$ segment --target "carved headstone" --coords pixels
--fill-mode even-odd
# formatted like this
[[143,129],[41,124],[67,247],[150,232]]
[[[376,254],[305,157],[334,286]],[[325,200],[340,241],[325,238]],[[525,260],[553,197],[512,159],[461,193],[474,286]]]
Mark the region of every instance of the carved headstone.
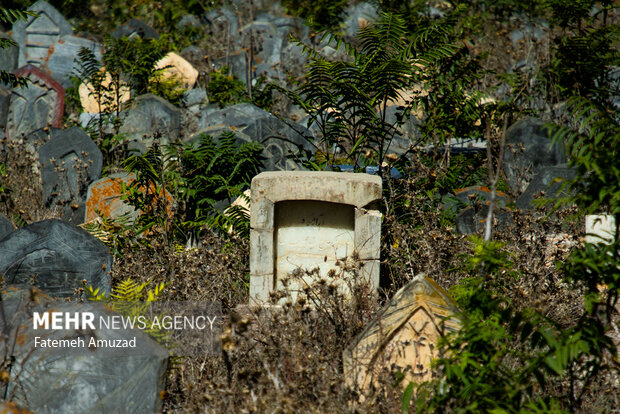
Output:
[[562,146],[553,143],[543,120],[532,118],[527,118],[514,123],[506,132],[506,148],[503,159],[503,168],[509,184],[513,192],[519,196],[536,174],[543,168],[560,164],[565,162],[565,155]]
[[411,382],[418,383],[429,380],[434,376],[431,366],[433,359],[439,357],[437,342],[444,334],[460,329],[457,317],[458,310],[448,294],[429,277],[420,274],[398,291],[374,320],[370,322],[343,353],[343,364],[345,377],[348,384],[364,391],[376,381],[383,372],[399,372],[405,375],[401,383],[405,386]]
[[72,35],[72,27],[62,15],[52,6],[44,0],[39,0],[27,9],[30,11],[38,13],[38,17],[30,16],[25,21],[21,20],[17,20],[13,26],[13,38],[20,46],[19,67],[29,64],[36,66],[44,65],[49,57],[53,52],[52,47],[64,36]]
[[29,65],[18,70],[17,75],[30,78],[27,88],[16,88],[12,89],[8,108],[6,128],[6,136],[10,139],[18,139],[38,129],[49,126],[60,127],[64,110],[65,92],[60,84],[36,67]]
[[319,268],[319,277],[326,278],[347,293],[349,282],[357,282],[349,275],[336,279],[329,276],[330,269],[338,270],[336,262],[343,259],[356,257],[361,263],[360,277],[376,290],[379,284],[379,274],[381,215],[375,205],[381,198],[382,185],[380,177],[364,174],[321,172],[265,172],[253,178],[251,187],[250,286],[250,299],[257,304],[266,304],[272,291],[279,290],[290,292],[294,300],[303,289],[306,279],[291,279],[292,274]]
[[96,145],[84,131],[76,126],[67,130],[51,129],[51,139],[39,149],[39,158],[41,166],[41,174],[43,186],[43,197],[45,205],[53,209],[58,208],[62,209],[62,216],[64,220],[77,225],[83,222],[87,190],[90,183],[98,179],[101,172],[103,160],[101,152]]
[[82,287],[82,280],[95,287],[99,287],[106,292],[110,292],[110,278],[109,273],[112,263],[112,257],[104,244],[84,230],[62,221],[53,219],[39,222],[17,229],[0,241],[0,272],[4,277],[7,285],[28,286],[33,284],[49,294],[62,297],[74,295],[74,289]]
[[[113,325],[105,326],[100,320],[120,319],[120,315],[106,308],[103,303],[89,302],[80,304],[65,302],[52,301],[39,292],[33,293],[24,290],[5,294],[1,305],[7,318],[0,322],[0,326],[8,335],[7,342],[0,341],[0,352],[7,353],[9,348],[14,359],[15,367],[19,367],[19,375],[12,375],[7,384],[9,393],[15,401],[37,412],[54,414],[75,413],[160,413],[169,352],[148,335],[137,329],[115,329]],[[41,314],[56,312],[77,316],[92,315],[94,329],[79,327],[71,324],[63,329],[34,328],[34,312]],[[57,346],[43,346],[52,344],[55,340]]]
[[134,147],[140,150],[144,150],[153,143],[154,136],[158,138],[160,143],[165,144],[176,141],[180,132],[180,119],[181,115],[179,109],[161,97],[151,94],[147,94],[139,96],[135,99],[132,107],[121,115],[123,122],[119,132],[126,134],[129,139],[134,142]]
[[170,52],[155,64],[155,69],[162,69],[161,76],[165,79],[174,78],[181,82],[182,88],[189,89],[193,88],[198,77],[198,71],[186,60],[179,55],[173,52]]

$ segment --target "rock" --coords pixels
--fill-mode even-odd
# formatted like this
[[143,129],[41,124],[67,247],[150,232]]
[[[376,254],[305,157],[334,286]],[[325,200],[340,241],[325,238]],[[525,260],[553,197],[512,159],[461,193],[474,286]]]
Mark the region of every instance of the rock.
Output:
[[143,39],[159,39],[159,34],[153,29],[141,20],[135,19],[132,18],[123,24],[117,27],[111,34],[111,36],[117,39],[124,37],[131,38],[136,36]]
[[51,140],[41,146],[39,150],[39,158],[41,166],[41,174],[43,186],[43,197],[45,205],[50,208],[60,208],[63,212],[62,216],[64,220],[76,225],[82,223],[84,218],[86,197],[89,184],[99,178],[102,169],[103,159],[101,152],[96,145],[84,131],[77,127],[65,130],[51,129]]
[[[108,321],[121,316],[99,302],[87,302],[82,304],[52,301],[39,292],[35,293],[36,301],[29,300],[33,293],[26,291],[8,293],[0,305],[4,307],[4,314],[11,315],[5,326],[5,321],[0,321],[3,330],[9,334],[9,338],[20,338],[10,344],[0,343],[0,350],[4,353],[11,352],[19,375],[12,378],[8,384],[8,392],[15,401],[41,413],[61,414],[68,413],[152,413],[161,411],[163,391],[169,352],[141,330],[120,329],[106,328],[101,319]],[[40,326],[34,331],[34,312],[42,313],[55,312],[66,312],[80,316],[93,315],[95,329],[71,326],[67,329],[45,329]],[[73,341],[74,347],[42,347],[48,341],[59,340]],[[99,341],[120,341],[121,348],[106,347],[103,342],[96,346],[90,343]],[[135,340],[135,349],[131,347]]]
[[130,88],[125,81],[119,81],[119,88],[114,83],[110,73],[106,72],[104,78],[101,83],[101,91],[96,91],[91,83],[81,83],[78,90],[81,104],[85,113],[91,113],[95,114],[115,111],[117,104],[122,105],[130,100]]
[[232,9],[228,7],[218,7],[211,10],[204,15],[210,25],[212,34],[219,36],[228,37],[232,43],[234,37],[237,36],[238,30],[238,21],[237,17]]
[[17,76],[27,76],[31,79],[26,88],[12,88],[7,112],[6,135],[9,139],[19,139],[38,129],[50,126],[60,127],[64,110],[65,92],[60,84],[36,67],[29,65],[17,70]]
[[[329,276],[329,271],[338,269],[336,262],[345,257],[355,257],[360,266],[359,277],[374,290],[379,288],[379,263],[381,231],[381,213],[373,207],[381,200],[382,186],[381,177],[365,174],[326,172],[279,172],[262,173],[253,178],[251,186],[250,243],[250,297],[252,302],[259,305],[269,302],[270,293],[277,290],[289,293],[294,301],[303,291],[303,286],[322,279],[334,284],[346,295],[350,292],[348,282],[356,282],[348,272],[335,279]],[[300,275],[304,283],[290,274],[319,268],[317,279]]]
[[162,69],[161,74],[164,79],[168,79],[173,78],[181,82],[182,88],[189,89],[193,88],[198,77],[198,71],[186,60],[179,55],[173,52],[171,52],[155,63],[155,69]]
[[38,222],[19,228],[0,240],[0,272],[4,277],[7,285],[18,286],[30,286],[32,282],[48,294],[61,297],[72,296],[75,289],[82,287],[82,280],[93,286],[101,288],[102,292],[110,292],[110,271],[112,264],[112,258],[106,246],[100,241],[82,229],[56,219]]
[[543,168],[560,164],[565,162],[565,156],[563,146],[551,142],[543,120],[532,118],[525,118],[512,125],[506,132],[506,148],[503,159],[503,168],[509,184],[513,192],[517,195],[521,194],[536,174]]
[[574,180],[576,176],[575,170],[564,164],[553,166],[547,166],[539,168],[537,173],[531,181],[526,189],[516,201],[516,204],[519,209],[525,210],[533,208],[532,202],[541,195],[548,199],[552,199],[559,196],[563,196],[568,194],[568,190],[562,188],[566,182]]
[[0,214],[0,240],[1,240],[9,234],[14,231],[14,227],[12,222],[5,216],[2,214]]
[[134,141],[133,145],[138,148],[143,150],[154,142],[154,138],[158,138],[160,143],[165,144],[176,141],[178,139],[180,131],[180,118],[181,114],[179,109],[161,97],[151,94],[146,94],[140,96],[135,99],[132,107],[121,115],[123,122],[119,132],[126,134],[129,140]]
[[594,244],[601,243],[609,244],[615,240],[617,228],[615,216],[611,215],[602,214],[600,215],[586,215],[585,228],[586,235],[585,242]]
[[381,374],[388,370],[392,375],[398,372],[405,374],[400,386],[406,387],[411,381],[417,384],[433,379],[432,361],[440,356],[437,344],[440,338],[459,329],[460,323],[457,318],[458,309],[446,291],[439,286],[431,279],[423,274],[419,274],[396,293],[375,319],[374,318],[346,349],[343,353],[343,366],[346,383],[364,393],[375,385]]

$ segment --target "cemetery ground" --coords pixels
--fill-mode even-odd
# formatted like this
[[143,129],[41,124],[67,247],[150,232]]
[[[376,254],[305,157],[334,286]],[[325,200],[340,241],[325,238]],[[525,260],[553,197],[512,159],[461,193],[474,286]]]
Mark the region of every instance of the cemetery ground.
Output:
[[[618,16],[614,3],[570,0],[483,2],[353,2],[291,1],[168,2],[89,0],[86,8],[75,2],[15,1],[9,6],[34,12],[20,16],[0,12],[0,37],[14,43],[0,43],[0,75],[29,76],[26,85],[0,84],[0,331],[8,330],[5,315],[19,314],[17,306],[50,306],[49,296],[81,302],[104,313],[116,301],[153,295],[157,302],[221,303],[223,323],[217,354],[174,354],[147,337],[149,359],[131,356],[121,360],[94,352],[87,364],[72,358],[30,360],[20,335],[0,343],[0,413],[17,403],[34,412],[170,412],[345,413],[542,412],[611,413],[620,410],[618,217],[619,211]],[[604,244],[585,231],[610,226],[617,234]],[[350,49],[316,32],[337,29]],[[604,212],[609,220],[598,224],[593,217]]]

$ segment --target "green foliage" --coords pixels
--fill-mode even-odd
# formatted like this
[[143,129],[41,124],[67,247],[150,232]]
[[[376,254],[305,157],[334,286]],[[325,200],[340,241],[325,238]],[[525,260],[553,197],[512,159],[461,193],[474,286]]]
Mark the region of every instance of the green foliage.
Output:
[[210,101],[216,103],[221,108],[243,102],[248,102],[249,100],[246,89],[245,84],[233,75],[229,74],[229,70],[227,66],[223,66],[221,70],[217,70],[211,73],[211,77],[207,85],[208,96]]
[[309,26],[315,29],[321,30],[332,29],[336,29],[341,22],[343,12],[347,4],[347,0],[283,0],[282,3],[287,10],[294,15],[304,18]]
[[[170,244],[174,237],[187,238],[188,234],[206,226],[226,233],[231,227],[240,234],[249,237],[249,219],[246,213],[236,208],[224,215],[218,208],[223,203],[229,203],[236,197],[241,196],[244,190],[249,187],[252,178],[260,171],[262,146],[256,142],[237,144],[235,134],[225,133],[216,140],[209,136],[202,136],[197,144],[173,145],[162,148],[156,145],[151,147],[145,154],[132,156],[122,163],[127,171],[136,174],[136,180],[129,186],[124,188],[123,199],[142,213],[136,222],[139,233],[155,228],[162,231],[165,243]],[[165,194],[171,195],[176,200],[174,208]]]

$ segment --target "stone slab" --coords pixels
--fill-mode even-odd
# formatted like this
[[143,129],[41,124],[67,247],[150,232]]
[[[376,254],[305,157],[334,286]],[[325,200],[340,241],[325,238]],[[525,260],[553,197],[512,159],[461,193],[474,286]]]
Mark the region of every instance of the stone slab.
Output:
[[85,224],[99,217],[98,211],[104,218],[115,219],[124,216],[135,219],[137,213],[133,207],[125,203],[121,200],[122,192],[122,182],[129,186],[135,179],[135,175],[128,173],[118,173],[100,179],[90,184],[87,194],[84,220]]
[[65,130],[51,129],[51,140],[41,146],[39,150],[39,159],[41,166],[41,173],[43,188],[43,199],[46,206],[53,209],[60,209],[64,220],[77,225],[82,223],[85,215],[85,204],[88,186],[100,177],[103,161],[102,153],[96,145],[84,131],[77,127]]
[[403,387],[413,382],[418,384],[433,378],[432,361],[439,356],[437,342],[443,335],[459,330],[458,309],[447,293],[431,279],[422,273],[398,291],[378,315],[366,327],[343,352],[343,367],[347,384],[364,392],[370,388],[384,371],[404,373]]
[[82,287],[82,280],[95,287],[100,287],[103,292],[110,292],[110,271],[112,264],[112,258],[106,246],[100,241],[84,230],[57,219],[50,219],[24,226],[14,231],[0,241],[0,271],[3,275],[7,285],[29,286],[34,275],[34,285],[51,295],[62,297],[74,295],[74,289]]
[[65,92],[61,85],[48,75],[36,67],[29,65],[18,70],[16,74],[20,76],[29,77],[30,81],[26,88],[15,88],[11,90],[10,100],[7,112],[6,135],[9,139],[19,139],[38,129],[50,126],[60,127],[64,110]]
[[[168,361],[168,351],[142,331],[108,329],[95,322],[96,329],[65,329],[59,330],[33,329],[33,312],[70,312],[91,313],[97,321],[120,316],[100,303],[89,302],[82,304],[52,301],[40,292],[36,292],[36,301],[31,300],[29,290],[7,293],[2,303],[5,315],[10,315],[6,323],[0,320],[1,328],[9,334],[9,343],[0,342],[0,350],[7,353],[7,348],[11,346],[11,355],[15,357],[14,372],[20,372],[8,384],[8,391],[15,401],[41,413],[61,414],[68,413],[139,413],[150,414],[161,411],[165,377]],[[57,348],[35,347],[35,336],[43,340],[84,340],[84,347],[65,351]],[[136,349],[130,350],[87,346],[91,339],[100,340],[136,340]]]
[[122,37],[132,38],[132,37],[136,36],[143,39],[159,39],[159,34],[155,30],[142,21],[137,19],[131,19],[116,28],[111,34],[112,37],[119,39]]

